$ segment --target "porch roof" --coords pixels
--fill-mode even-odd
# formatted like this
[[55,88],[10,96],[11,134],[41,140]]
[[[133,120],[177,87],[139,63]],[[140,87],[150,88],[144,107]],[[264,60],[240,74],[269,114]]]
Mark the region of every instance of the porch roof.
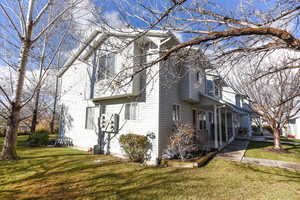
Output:
[[238,107],[223,100],[204,94],[201,93],[200,96],[199,100],[199,104],[203,106],[215,106],[213,105],[220,106],[225,106],[231,110],[232,111],[241,114],[247,114],[249,113],[243,110],[243,109]]

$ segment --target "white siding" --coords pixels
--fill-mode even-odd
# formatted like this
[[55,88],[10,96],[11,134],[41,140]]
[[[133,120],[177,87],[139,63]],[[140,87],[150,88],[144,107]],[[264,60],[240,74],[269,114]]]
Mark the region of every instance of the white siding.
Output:
[[[98,129],[97,124],[97,119],[99,115],[99,108],[98,106],[95,112],[95,130],[89,130],[85,129],[86,107],[96,105],[89,99],[90,87],[90,81],[87,69],[92,70],[87,65],[80,62],[76,62],[62,77],[62,89],[61,87],[62,95],[61,102],[64,106],[66,113],[63,125],[65,136],[72,138],[73,142],[75,146],[83,149],[87,149],[97,144],[97,133]],[[106,114],[120,114],[120,127],[122,127],[119,134],[112,139],[110,145],[110,152],[115,155],[122,156],[124,155],[119,144],[119,135],[131,133],[145,135],[152,132],[155,136],[152,142],[152,152],[151,161],[155,162],[158,156],[158,137],[159,131],[158,127],[159,115],[159,78],[158,74],[159,66],[155,65],[148,70],[147,73],[149,78],[143,98],[132,102],[138,102],[139,114],[138,120],[125,120],[124,117],[125,106],[123,107],[124,103],[129,101],[125,99],[123,104],[104,103],[106,106]],[[148,59],[156,59],[153,57]]]
[[[87,70],[87,65],[80,62],[75,62],[74,66],[71,67],[63,76],[61,80],[61,96],[60,103],[64,108],[64,125],[63,127],[65,136],[72,138],[74,145],[84,149],[91,147],[97,143],[96,126],[95,130],[91,130],[85,129],[86,107],[95,106],[92,102],[87,99],[89,91],[88,90],[88,82],[89,80]],[[97,108],[95,113],[98,113]],[[96,125],[96,118],[95,123]]]
[[295,137],[296,139],[300,139],[300,118],[297,118],[296,121],[296,126]]
[[163,65],[160,71],[160,91],[159,95],[160,100],[159,109],[160,113],[159,114],[159,154],[162,154],[164,150],[169,144],[169,138],[172,133],[172,128],[174,127],[174,123],[172,119],[172,105],[175,104],[180,105],[181,122],[185,122],[192,123],[192,110],[193,106],[190,104],[181,100],[180,89],[180,85],[179,81],[172,84],[168,84],[169,80],[165,73]]
[[[120,117],[119,126],[122,128],[117,136],[111,140],[111,153],[113,154],[122,156],[123,154],[119,144],[119,137],[123,134],[133,133],[134,134],[146,135],[150,133],[154,133],[155,137],[152,142],[152,148],[151,159],[154,163],[158,156],[158,143],[157,145],[159,130],[158,131],[159,102],[159,80],[157,75],[147,86],[146,91],[146,96],[145,100],[138,102],[138,120],[125,120],[125,104],[106,104],[106,114],[110,115],[115,113],[119,113]],[[156,71],[158,67],[154,66],[151,70]]]

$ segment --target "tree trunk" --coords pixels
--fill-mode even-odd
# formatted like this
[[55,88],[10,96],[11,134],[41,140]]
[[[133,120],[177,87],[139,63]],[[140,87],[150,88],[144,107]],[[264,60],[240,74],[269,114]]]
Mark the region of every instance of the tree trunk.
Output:
[[40,88],[38,88],[36,92],[35,104],[34,107],[32,119],[31,126],[31,133],[34,133],[36,130],[37,121],[38,113],[39,100],[40,94]]
[[17,139],[18,121],[19,121],[18,118],[20,111],[20,107],[16,107],[13,103],[10,116],[8,120],[6,132],[3,149],[2,150],[2,154],[0,158],[0,160],[14,160],[18,159],[16,149]]
[[55,93],[54,99],[54,103],[53,108],[52,117],[50,125],[50,131],[53,135],[54,131],[54,128],[56,113],[57,100],[58,92],[58,77],[56,77]]
[[19,126],[20,118],[20,112],[22,107],[21,102],[23,93],[23,89],[26,71],[26,67],[28,60],[29,52],[32,45],[31,39],[33,26],[32,15],[34,7],[35,0],[28,0],[28,9],[26,21],[26,31],[22,40],[22,45],[20,53],[20,60],[18,68],[18,78],[15,92],[13,101],[10,102],[11,106],[10,115],[8,122],[8,126],[1,155],[0,160],[13,160],[18,159],[16,151],[17,137],[17,131]]
[[28,59],[28,55],[31,44],[31,42],[29,41],[23,41],[23,44],[20,56],[20,65],[18,73],[18,78],[16,90],[15,94],[15,98],[13,102],[11,102],[11,107],[10,116],[8,120],[8,126],[1,155],[0,160],[13,160],[18,159],[16,151],[17,137],[17,132],[19,125],[20,118],[21,104],[21,100],[23,93],[24,79],[25,81],[26,66]]
[[282,149],[280,137],[280,129],[276,128],[273,129],[274,143],[274,149],[279,150],[281,150]]

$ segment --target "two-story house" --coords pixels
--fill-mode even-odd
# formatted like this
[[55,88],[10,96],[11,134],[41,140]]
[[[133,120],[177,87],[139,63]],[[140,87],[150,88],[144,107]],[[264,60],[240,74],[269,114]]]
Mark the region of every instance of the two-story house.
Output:
[[[206,74],[207,69],[212,67],[200,49],[188,49],[189,56],[183,51],[179,56],[158,62],[153,62],[160,56],[160,52],[179,43],[175,36],[171,33],[162,31],[150,31],[136,39],[137,33],[105,33],[95,30],[72,57],[68,60],[60,73],[61,93],[60,102],[62,106],[62,114],[60,134],[72,138],[74,146],[85,149],[92,148],[96,145],[102,145],[103,150],[119,156],[123,155],[118,139],[120,135],[130,133],[146,135],[152,135],[152,145],[151,160],[154,164],[169,144],[169,138],[176,122],[190,123],[195,128],[195,133],[200,135],[201,140],[199,145],[206,149],[220,149],[233,140],[241,123],[241,116],[248,115],[233,102],[222,99],[224,86],[220,78]],[[146,64],[152,62],[151,66]]]

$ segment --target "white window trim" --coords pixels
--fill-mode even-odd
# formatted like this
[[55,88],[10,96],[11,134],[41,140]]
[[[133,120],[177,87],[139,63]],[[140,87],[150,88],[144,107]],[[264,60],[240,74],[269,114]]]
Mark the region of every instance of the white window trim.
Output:
[[[125,104],[124,115],[124,120],[131,121],[135,121],[140,120],[140,107],[138,103],[136,102],[131,102],[133,103],[129,103]],[[127,105],[131,105],[129,107],[129,119],[126,119],[126,109]],[[133,112],[132,105],[136,105],[135,114],[135,119],[132,119],[132,114]]]
[[[114,64],[113,62],[114,68],[114,73],[117,73],[115,72],[116,68],[117,58],[117,54],[113,52],[109,52],[111,53],[102,54],[104,55],[99,55],[99,53],[96,54],[97,57],[96,62],[97,67],[96,72],[96,80],[98,81],[102,81],[109,80],[108,71],[111,71],[106,69],[108,68],[103,68],[106,70],[103,76],[105,77],[103,79],[99,79],[100,65],[100,59],[105,56],[106,57],[110,55],[114,55]],[[107,65],[107,59],[105,59],[105,65]]]
[[[182,115],[181,117],[182,113],[181,115],[182,111],[182,109],[180,104],[172,104],[172,108],[171,106],[172,112],[172,120],[175,122],[181,121],[182,119]],[[179,111],[178,115],[178,119],[176,120],[174,120],[173,111],[173,106],[178,106],[178,113]]]

